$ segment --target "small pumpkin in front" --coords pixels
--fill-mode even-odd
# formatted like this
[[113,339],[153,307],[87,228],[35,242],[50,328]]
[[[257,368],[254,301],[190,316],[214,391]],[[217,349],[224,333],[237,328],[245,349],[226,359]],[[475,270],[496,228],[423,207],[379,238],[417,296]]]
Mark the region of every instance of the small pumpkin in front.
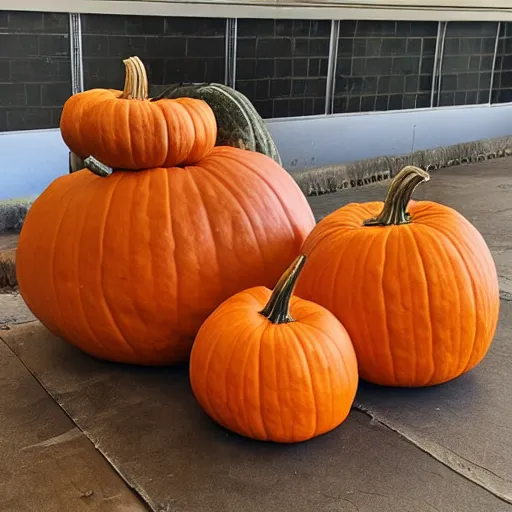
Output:
[[355,397],[358,381],[357,360],[349,337],[343,326],[330,312],[314,303],[292,296],[295,283],[305,261],[305,256],[299,256],[283,275],[272,292],[267,287],[256,287],[238,293],[221,304],[204,323],[199,331],[193,346],[190,363],[190,380],[195,397],[208,415],[222,426],[241,435],[258,440],[285,443],[301,442],[323,434],[339,426],[347,417]]
[[385,202],[355,203],[344,206],[320,221],[307,238],[302,250],[309,258],[297,287],[297,295],[325,306],[343,323],[350,335],[357,354],[361,378],[380,385],[411,387],[429,386],[449,381],[471,370],[483,359],[490,346],[497,326],[499,310],[499,291],[496,267],[491,254],[482,236],[468,220],[451,208],[431,201],[409,201],[417,184],[429,180],[429,173],[408,165],[392,181]]
[[144,66],[138,57],[132,57],[123,61],[126,68],[126,79],[123,91],[104,89],[93,89],[73,95],[64,104],[60,122],[61,136],[74,155],[73,159],[83,159],[92,155],[107,166],[132,170],[195,164],[207,155],[215,145],[217,134],[217,126],[214,113],[207,103],[199,99],[188,98],[162,99],[152,102],[148,96],[148,80]]

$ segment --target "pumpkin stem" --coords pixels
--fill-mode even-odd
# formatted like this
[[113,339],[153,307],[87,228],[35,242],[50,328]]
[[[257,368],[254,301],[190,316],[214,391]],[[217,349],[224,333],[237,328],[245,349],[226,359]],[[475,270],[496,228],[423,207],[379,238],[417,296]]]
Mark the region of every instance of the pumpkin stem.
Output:
[[120,97],[122,99],[144,100],[148,99],[148,80],[146,71],[143,62],[137,57],[131,57],[122,61],[125,65],[126,73],[125,82],[123,91]]
[[406,166],[398,173],[392,181],[389,187],[382,211],[378,216],[368,219],[362,223],[365,226],[385,226],[405,224],[411,222],[411,216],[407,211],[407,207],[414,191],[419,184],[430,180],[429,173],[415,166]]
[[104,164],[92,156],[88,156],[84,161],[84,166],[90,171],[98,176],[103,177],[107,177],[113,173],[113,169],[110,167]]
[[291,297],[296,284],[297,279],[306,261],[306,256],[300,255],[284,273],[279,280],[274,289],[268,302],[260,314],[264,316],[274,324],[279,324],[292,322],[296,321],[290,316],[289,307]]

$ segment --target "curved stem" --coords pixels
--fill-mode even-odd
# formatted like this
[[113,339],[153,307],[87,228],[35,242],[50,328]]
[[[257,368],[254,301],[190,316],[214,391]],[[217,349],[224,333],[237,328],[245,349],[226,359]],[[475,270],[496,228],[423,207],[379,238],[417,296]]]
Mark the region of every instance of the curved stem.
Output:
[[120,98],[125,99],[143,100],[148,99],[148,80],[146,71],[143,62],[137,57],[131,57],[123,61],[126,72],[124,88]]
[[429,173],[415,166],[405,166],[395,177],[392,181],[387,193],[383,208],[380,214],[376,217],[367,220],[363,222],[363,226],[386,226],[404,224],[411,222],[410,214],[407,211],[407,207],[414,191],[419,184],[430,180]]
[[306,261],[306,256],[300,254],[296,259],[280,278],[274,289],[268,302],[260,314],[264,316],[271,322],[275,324],[289,323],[295,321],[291,316],[289,310],[290,300],[298,277]]
[[102,177],[106,177],[112,174],[113,170],[112,168],[104,164],[92,156],[88,156],[84,161],[84,166],[90,171],[98,176]]

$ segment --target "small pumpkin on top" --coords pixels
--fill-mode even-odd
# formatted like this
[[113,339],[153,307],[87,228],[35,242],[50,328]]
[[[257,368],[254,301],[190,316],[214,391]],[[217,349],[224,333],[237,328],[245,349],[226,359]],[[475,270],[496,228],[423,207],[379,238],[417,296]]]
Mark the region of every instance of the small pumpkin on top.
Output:
[[104,89],[94,89],[76,94],[67,100],[63,108],[60,125],[63,140],[73,153],[82,159],[92,155],[108,166],[133,170],[195,164],[208,154],[215,145],[217,134],[217,127],[213,111],[203,100],[189,98],[163,99],[151,102],[148,96],[148,82],[144,65],[136,56],[125,60],[126,79],[123,91]]
[[209,316],[199,331],[193,346],[190,363],[190,380],[195,397],[208,415],[221,425],[241,435],[259,440],[291,443],[303,441],[325,433],[337,427],[346,419],[355,397],[358,381],[357,360],[349,337],[343,326],[329,311],[314,303],[292,296],[296,280],[305,262],[305,256],[299,256],[283,275],[272,292],[268,288],[260,286],[243,291],[228,299]]
[[418,184],[429,180],[429,173],[408,165],[392,181],[385,202],[355,203],[344,206],[320,221],[308,237],[302,249],[309,259],[297,287],[297,294],[327,308],[343,323],[351,337],[358,359],[361,378],[380,385],[412,387],[435,385],[451,380],[469,371],[483,359],[489,348],[497,326],[499,310],[499,290],[496,268],[491,254],[482,236],[468,220],[451,208],[431,201],[410,201],[411,195]]
[[[152,86],[160,92],[150,101],[157,102],[166,99],[195,98],[205,101],[211,108],[215,116],[217,125],[217,133],[216,146],[229,146],[265,154],[282,166],[281,158],[274,141],[264,121],[246,96],[237,90],[223,84],[211,83],[183,83],[166,86]],[[70,153],[69,171],[74,172],[83,168],[84,164],[83,160],[74,153]]]

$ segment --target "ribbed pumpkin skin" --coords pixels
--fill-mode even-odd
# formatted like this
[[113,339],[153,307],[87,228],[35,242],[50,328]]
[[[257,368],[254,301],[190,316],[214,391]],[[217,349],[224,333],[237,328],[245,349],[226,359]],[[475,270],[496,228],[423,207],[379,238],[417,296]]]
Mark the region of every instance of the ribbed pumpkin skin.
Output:
[[202,100],[188,98],[168,99],[152,102],[146,99],[137,100],[121,99],[121,91],[102,89],[95,89],[73,95],[65,103],[61,117],[60,127],[63,140],[73,153],[83,158],[93,156],[108,166],[134,170],[195,164],[208,154],[215,145],[217,134],[217,126],[215,116],[211,108]]
[[435,385],[451,380],[470,370],[482,360],[489,348],[496,329],[499,311],[499,292],[496,268],[490,252],[483,238],[473,225],[453,209],[433,202],[410,202],[408,208],[413,223],[386,227],[362,227],[363,221],[380,213],[384,203],[349,204],[320,221],[306,241],[302,251],[309,257],[296,287],[297,295],[321,304],[334,313],[347,329],[356,350],[361,378],[376,384],[409,387]]
[[120,362],[161,365],[187,360],[194,337],[202,322],[226,298],[243,289],[256,285],[273,285],[299,251],[304,239],[314,226],[313,214],[305,198],[288,173],[264,155],[227,147],[218,147],[196,167],[157,169],[138,172],[116,172],[107,178],[101,178],[85,170],[58,178],[39,197],[28,212],[20,237],[17,255],[17,276],[22,296],[36,317],[55,334],[96,357]]
[[353,347],[345,329],[328,311],[308,301],[292,297],[289,311],[296,322],[275,325],[259,314],[272,294],[268,288],[256,287],[237,294],[226,301],[205,321],[198,334],[191,353],[190,374],[192,388],[198,402],[208,415],[222,426],[241,435],[258,440],[291,443],[307,440],[334,429],[346,419],[355,397],[358,382],[357,363]]

